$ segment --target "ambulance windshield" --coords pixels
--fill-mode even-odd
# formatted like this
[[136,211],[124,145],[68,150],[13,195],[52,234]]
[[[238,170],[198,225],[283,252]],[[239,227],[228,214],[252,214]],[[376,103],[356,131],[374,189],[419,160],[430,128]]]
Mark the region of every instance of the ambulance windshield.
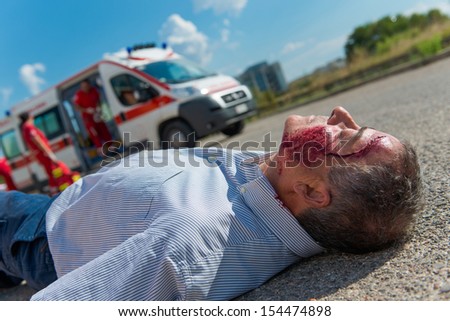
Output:
[[182,59],[174,59],[172,60],[168,60],[151,63],[137,68],[162,82],[170,84],[177,84],[182,83],[215,75],[215,73],[209,72],[189,61]]

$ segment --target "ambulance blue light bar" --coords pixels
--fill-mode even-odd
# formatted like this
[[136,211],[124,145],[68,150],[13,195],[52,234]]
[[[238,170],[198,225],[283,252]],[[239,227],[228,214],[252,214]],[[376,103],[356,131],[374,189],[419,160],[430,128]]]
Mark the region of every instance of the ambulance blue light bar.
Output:
[[127,47],[127,51],[129,54],[133,51],[137,51],[138,50],[152,48],[156,47],[156,44],[152,42],[153,43],[144,43],[135,45],[131,47]]

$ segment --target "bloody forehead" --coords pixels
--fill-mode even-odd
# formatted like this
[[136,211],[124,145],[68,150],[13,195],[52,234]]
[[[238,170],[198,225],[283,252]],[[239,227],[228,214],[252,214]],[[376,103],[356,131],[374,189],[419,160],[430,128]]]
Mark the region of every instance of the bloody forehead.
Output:
[[322,124],[318,126],[310,127],[311,128],[300,129],[290,133],[283,133],[282,143],[285,147],[296,148],[304,146],[305,144],[309,144],[313,143],[317,145],[321,145],[324,149],[327,142],[326,139],[326,128]]
[[300,162],[307,166],[310,166],[317,161],[320,155],[324,156],[327,149],[326,127],[322,125],[297,130],[292,132],[284,132],[279,152],[285,155],[287,161]]

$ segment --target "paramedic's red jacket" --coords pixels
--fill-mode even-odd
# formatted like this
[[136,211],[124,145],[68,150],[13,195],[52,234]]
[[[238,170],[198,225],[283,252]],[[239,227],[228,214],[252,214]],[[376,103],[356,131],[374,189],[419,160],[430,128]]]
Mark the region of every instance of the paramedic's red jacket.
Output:
[[112,140],[112,136],[109,132],[107,127],[103,121],[96,121],[94,118],[94,114],[88,113],[86,110],[89,108],[95,108],[99,105],[100,97],[98,90],[92,86],[88,92],[82,90],[78,90],[75,95],[73,101],[76,105],[80,106],[82,110],[82,115],[83,121],[88,132],[90,138],[94,144],[98,148],[102,148],[102,141],[107,142]]
[[[50,149],[51,149],[49,142],[44,133],[37,128],[33,123],[26,122],[22,127],[23,138],[31,153],[44,168],[49,179],[49,183],[50,187],[56,187],[61,191],[71,184],[74,180],[73,175],[79,176],[76,172],[72,173],[65,163],[61,161],[53,162],[46,152],[41,150],[37,145],[33,139],[33,137],[39,137],[44,145]],[[58,170],[59,171],[55,174],[54,170]]]
[[74,103],[79,106],[83,109],[82,115],[84,122],[94,122],[94,115],[86,112],[85,110],[89,108],[96,108],[98,105],[100,98],[99,93],[96,88],[92,87],[91,87],[88,93],[82,90],[78,90],[75,95],[74,99]]
[[0,176],[3,177],[4,180],[7,186],[8,190],[15,190],[17,189],[11,175],[11,169],[6,159],[7,158],[2,157],[1,159],[0,157]]
[[42,151],[38,146],[33,139],[33,137],[40,137],[44,145],[51,149],[50,145],[48,140],[42,131],[37,128],[33,123],[26,122],[22,127],[23,138],[26,144],[32,153],[33,156],[45,167],[51,167],[52,161],[46,152]]

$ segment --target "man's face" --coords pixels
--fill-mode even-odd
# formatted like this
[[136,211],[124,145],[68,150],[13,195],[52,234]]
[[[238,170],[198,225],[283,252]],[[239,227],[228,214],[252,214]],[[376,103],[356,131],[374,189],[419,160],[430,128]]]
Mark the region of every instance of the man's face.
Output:
[[391,135],[381,132],[371,128],[361,127],[356,123],[348,111],[341,107],[335,107],[330,117],[322,116],[305,116],[292,115],[287,118],[284,129],[282,142],[279,152],[294,160],[301,158],[301,163],[307,167],[317,167],[322,161],[328,157],[334,157],[343,160],[347,163],[358,163],[371,164],[392,161],[403,147],[399,140]]
[[91,87],[89,83],[90,82],[83,81],[82,83],[81,81],[80,87],[82,91],[87,92],[89,91]]

